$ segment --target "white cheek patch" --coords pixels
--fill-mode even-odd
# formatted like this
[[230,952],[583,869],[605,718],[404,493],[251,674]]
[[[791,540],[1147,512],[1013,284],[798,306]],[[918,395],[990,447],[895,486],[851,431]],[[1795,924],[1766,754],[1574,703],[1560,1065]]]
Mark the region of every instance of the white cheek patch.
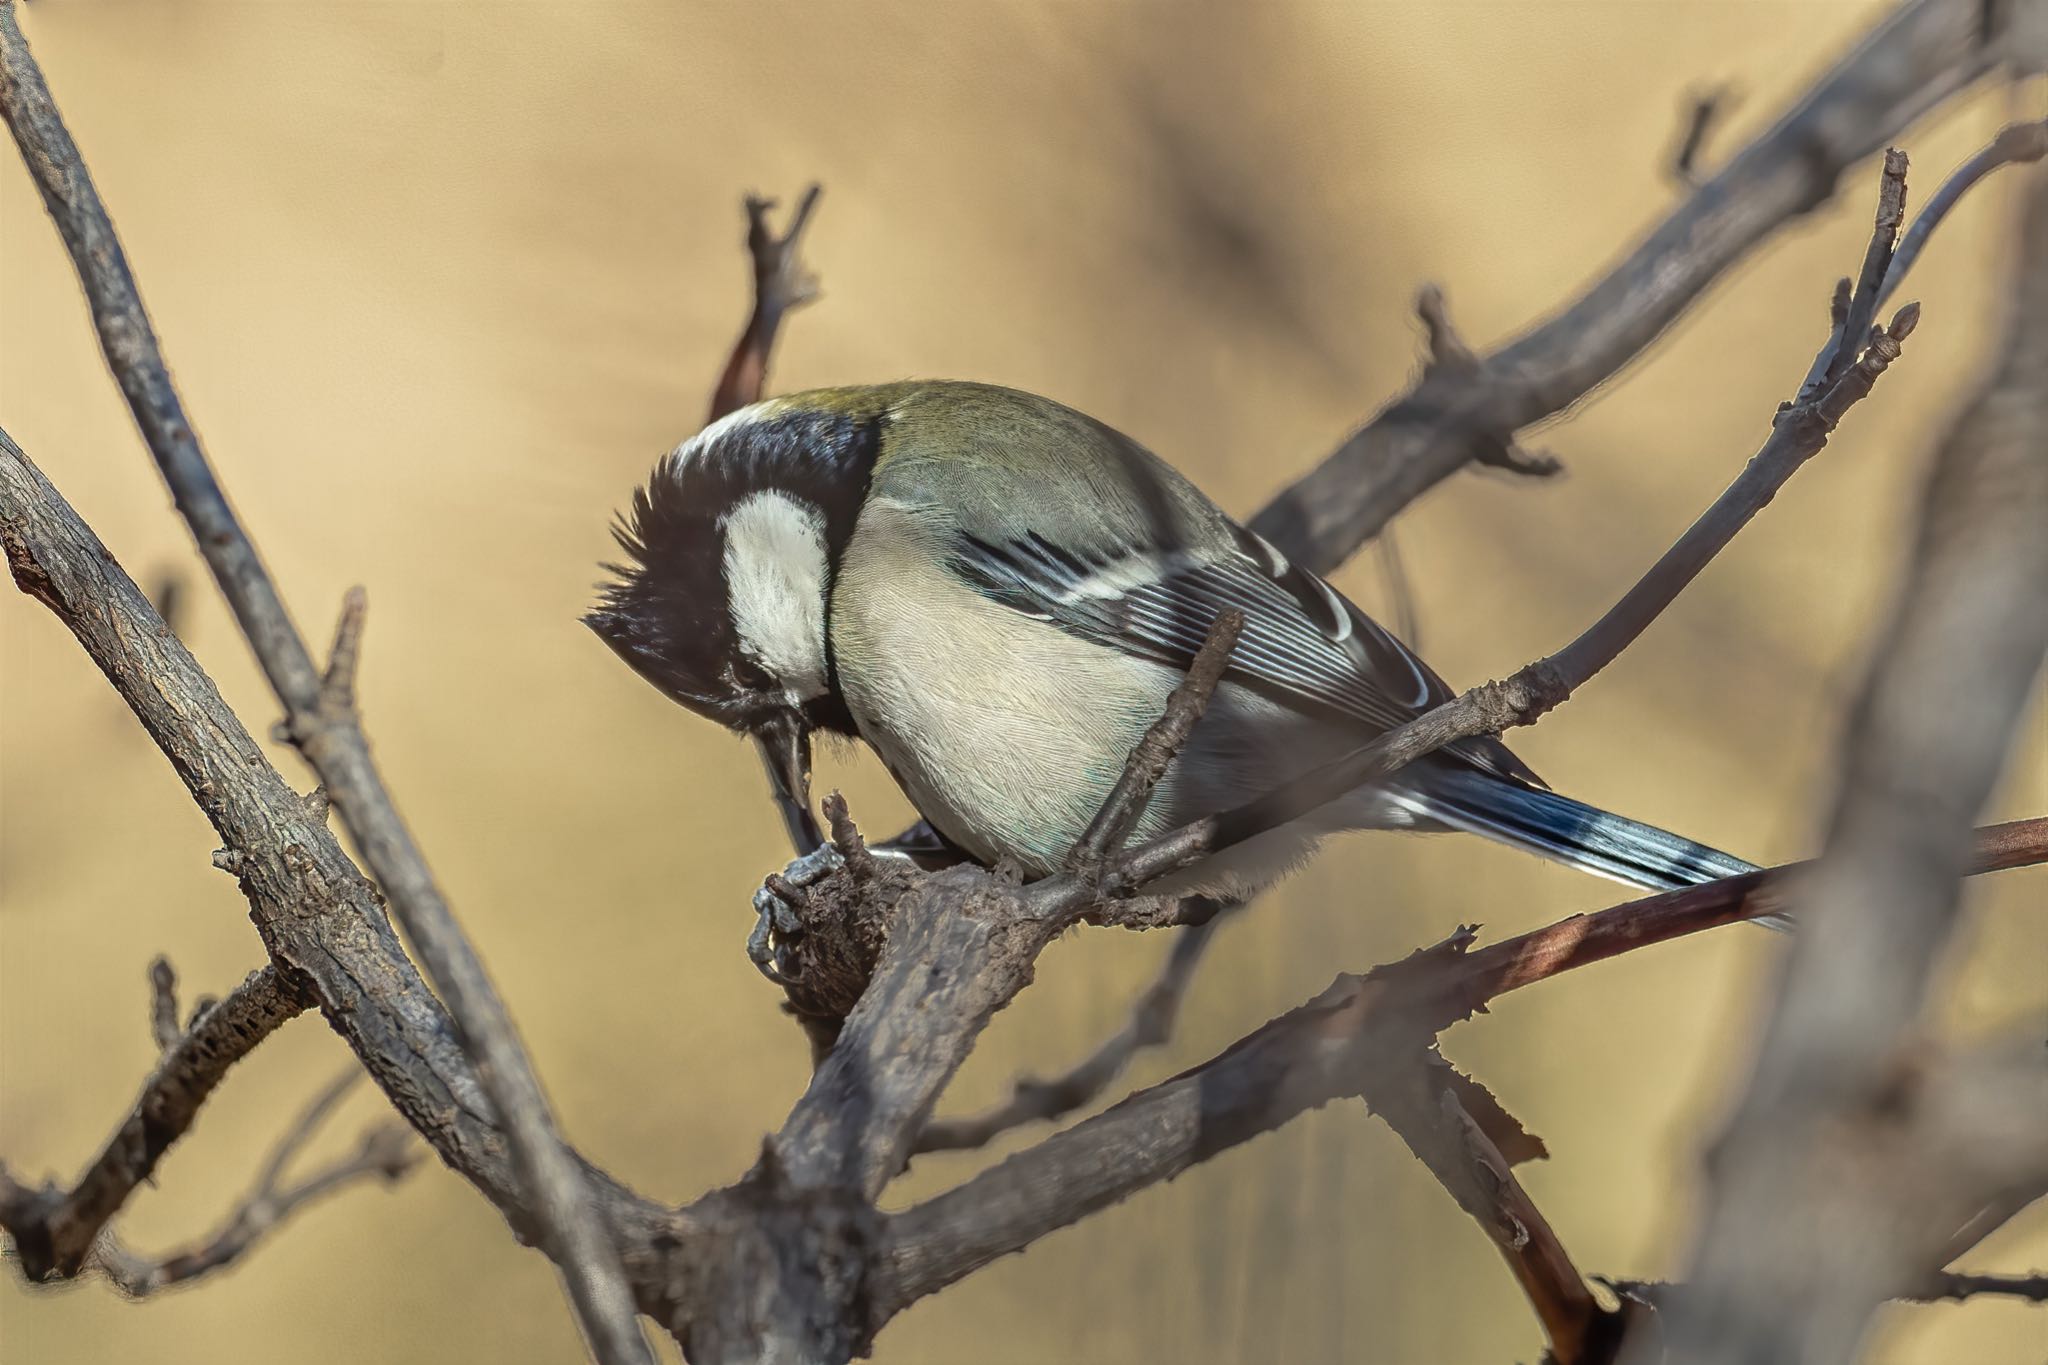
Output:
[[826,582],[826,557],[823,518],[815,508],[772,489],[747,496],[720,520],[725,538],[724,566],[730,616],[743,648],[800,701],[828,691],[824,626]]

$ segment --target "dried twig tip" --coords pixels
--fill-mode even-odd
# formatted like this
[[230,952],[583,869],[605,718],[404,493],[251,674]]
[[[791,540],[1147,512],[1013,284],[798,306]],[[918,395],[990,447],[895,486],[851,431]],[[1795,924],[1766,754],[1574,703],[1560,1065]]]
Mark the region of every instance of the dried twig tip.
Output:
[[355,683],[367,606],[366,590],[358,584],[345,594],[322,684],[322,701],[327,706],[343,714],[353,710],[355,703]]
[[835,789],[824,796],[821,806],[828,823],[832,843],[844,859],[848,872],[858,880],[870,879],[876,871],[875,857],[869,849],[850,815],[848,804],[842,794]]
[[149,965],[149,978],[151,993],[151,1026],[152,1036],[160,1051],[169,1049],[184,1033],[179,1023],[175,971],[166,957],[159,954]]

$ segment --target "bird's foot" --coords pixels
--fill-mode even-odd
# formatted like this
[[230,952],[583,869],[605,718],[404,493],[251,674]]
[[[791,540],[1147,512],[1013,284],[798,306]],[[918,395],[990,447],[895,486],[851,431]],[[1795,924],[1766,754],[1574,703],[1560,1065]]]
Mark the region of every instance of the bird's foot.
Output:
[[780,874],[770,874],[752,899],[757,921],[747,940],[747,955],[767,979],[782,987],[795,983],[801,974],[794,965],[794,953],[807,931],[800,912],[809,895],[809,889],[844,865],[844,856],[830,843],[791,861]]

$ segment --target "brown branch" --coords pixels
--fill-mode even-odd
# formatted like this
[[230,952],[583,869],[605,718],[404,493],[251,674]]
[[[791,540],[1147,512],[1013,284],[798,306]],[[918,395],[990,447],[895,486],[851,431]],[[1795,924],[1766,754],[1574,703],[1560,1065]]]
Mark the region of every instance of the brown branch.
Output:
[[355,1151],[322,1166],[298,1182],[282,1187],[283,1171],[353,1085],[367,1073],[354,1063],[313,1099],[279,1141],[258,1180],[214,1233],[198,1244],[158,1257],[143,1257],[130,1250],[109,1232],[101,1235],[93,1246],[89,1267],[102,1271],[122,1293],[139,1298],[197,1279],[238,1259],[263,1235],[309,1203],[372,1176],[393,1183],[418,1164],[421,1150],[411,1131],[399,1124],[379,1124],[365,1131]]
[[1900,5],[1760,136],[1692,194],[1602,278],[1548,319],[1463,372],[1433,369],[1253,518],[1252,527],[1291,558],[1321,572],[1331,571],[1416,497],[1476,458],[1511,441],[1514,433],[1577,402],[1639,355],[1725,272],[1781,227],[1827,202],[1844,172],[1998,65],[2019,6],[1991,10],[1974,0],[1912,0]]
[[1139,1051],[1169,1042],[1194,975],[1222,922],[1241,906],[1203,907],[1205,918],[1185,926],[1175,938],[1163,969],[1139,997],[1127,1023],[1080,1063],[1056,1077],[1044,1079],[1026,1076],[1016,1080],[1010,1099],[978,1115],[933,1120],[924,1127],[913,1146],[913,1154],[980,1148],[1002,1133],[1032,1122],[1057,1120],[1093,1102],[1126,1069]]
[[[2026,211],[2001,367],[1950,431],[1934,464],[1910,577],[1857,703],[1843,745],[1841,784],[1822,861],[1795,889],[1804,927],[1786,967],[1746,1095],[1713,1151],[1711,1183],[1684,1299],[1664,1316],[1669,1360],[1676,1364],[1759,1359],[1846,1360],[1856,1347],[1877,1304],[1926,1271],[1952,1230],[1986,1205],[2048,1191],[2048,1087],[2038,1034],[2014,1065],[1961,1075],[1928,1064],[1923,1005],[1958,921],[1959,878],[1969,860],[1969,824],[1999,775],[2048,648],[2048,415],[2048,180],[2035,178]],[[2036,1127],[1998,1127],[1999,1105],[2017,1106]],[[1960,1120],[1974,1102],[1988,1111],[1971,1132]]]
[[[164,1153],[191,1128],[199,1110],[232,1067],[286,1021],[307,1009],[310,1002],[275,966],[265,965],[217,1004],[196,1017],[190,1029],[171,1037],[126,1119],[76,1185],[66,1192],[50,1184],[35,1190],[18,1184],[0,1167],[0,1225],[14,1242],[24,1275],[32,1281],[72,1278],[80,1271],[95,1241],[139,1185],[150,1179]],[[152,967],[153,1017],[160,1029],[170,973],[160,957]]]
[[818,277],[802,263],[799,250],[803,233],[822,190],[815,182],[802,193],[785,233],[777,237],[768,226],[767,215],[777,201],[749,194],[744,201],[748,224],[746,244],[753,268],[754,292],[753,309],[715,388],[706,419],[707,423],[763,398],[770,356],[783,318],[790,311],[818,297]]
[[1186,675],[1169,696],[1162,713],[1130,753],[1116,783],[1069,853],[1066,863],[1067,872],[1085,882],[1096,884],[1107,861],[1117,855],[1144,813],[1153,792],[1207,706],[1226,669],[1245,624],[1244,612],[1227,608],[1216,616]]
[[463,1046],[477,1062],[477,1076],[510,1141],[520,1192],[560,1264],[584,1333],[605,1365],[652,1365],[613,1246],[578,1164],[563,1145],[513,1025],[385,787],[353,708],[337,705],[248,535],[227,500],[170,377],[117,235],[15,19],[12,4],[0,2],[0,107],[66,245],[89,301],[104,355],[206,561],[285,711],[288,734],[319,776],[448,1008]]
[[[1807,865],[1795,865],[1653,896],[1569,919],[1489,947],[1468,951],[1470,932],[1362,976],[1344,975],[1313,1000],[1260,1028],[1210,1061],[1062,1131],[949,1191],[893,1217],[887,1224],[885,1318],[968,1273],[1329,1101],[1411,1078],[1413,1057],[1432,1048],[1435,1035],[1502,995],[1584,965],[1783,908],[1779,900],[1758,886],[1798,875]],[[1980,830],[1978,872],[2048,863],[2048,817]]]

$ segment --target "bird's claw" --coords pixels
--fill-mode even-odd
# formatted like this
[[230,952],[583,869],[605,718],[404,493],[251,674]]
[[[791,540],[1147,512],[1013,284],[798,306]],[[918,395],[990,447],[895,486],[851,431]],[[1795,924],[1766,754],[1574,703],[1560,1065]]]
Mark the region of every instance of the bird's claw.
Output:
[[833,845],[827,844],[791,862],[780,874],[771,874],[752,898],[757,920],[747,940],[747,954],[764,976],[775,984],[786,986],[798,981],[801,974],[794,966],[794,951],[807,931],[798,910],[812,887],[843,865],[844,859]]

